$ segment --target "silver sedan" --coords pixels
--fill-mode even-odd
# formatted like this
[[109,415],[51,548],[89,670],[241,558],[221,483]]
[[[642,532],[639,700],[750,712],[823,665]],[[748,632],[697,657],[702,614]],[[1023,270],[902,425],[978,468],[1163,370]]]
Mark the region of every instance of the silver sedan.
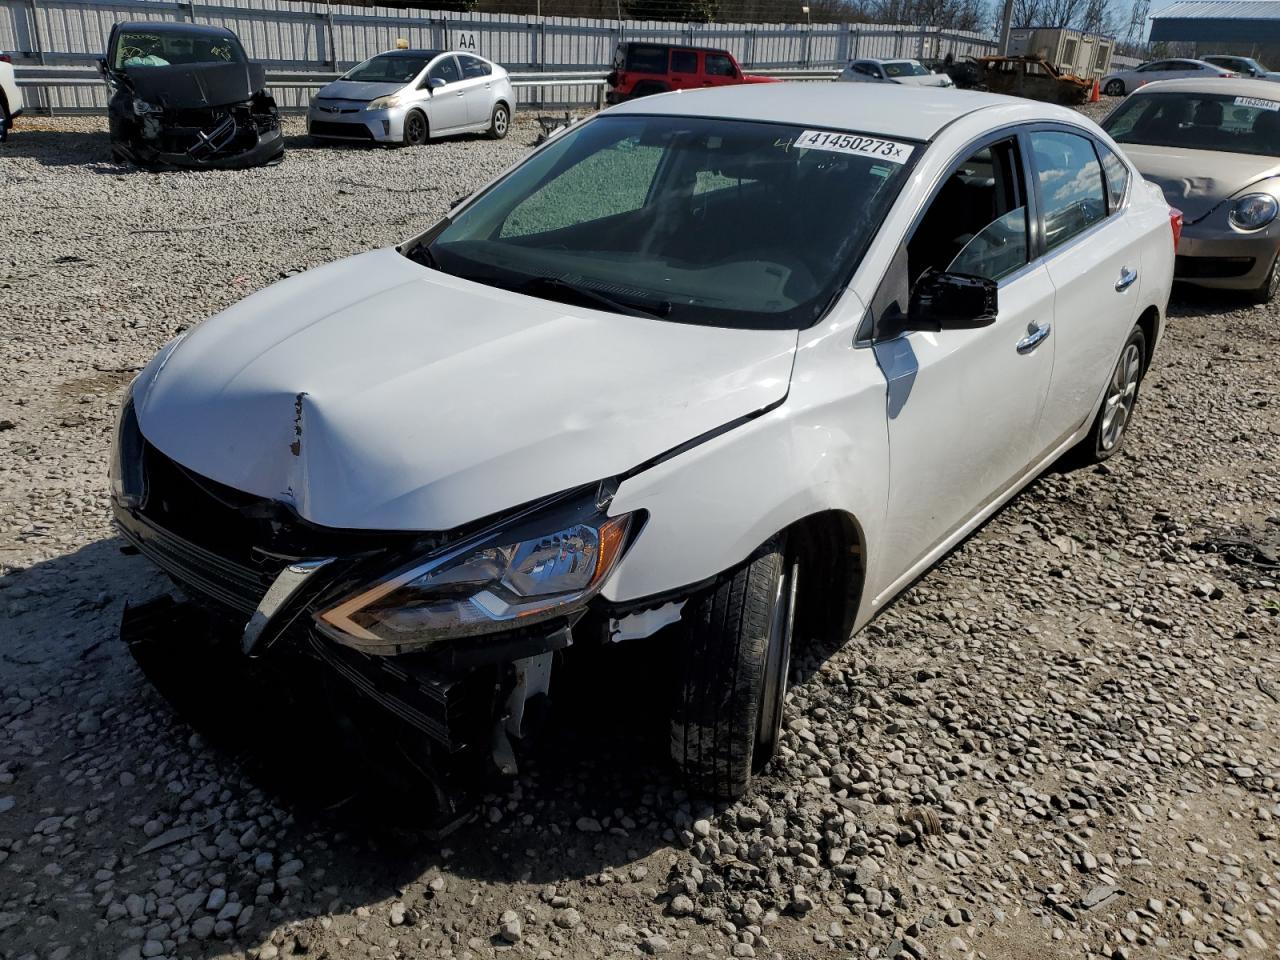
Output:
[[308,131],[312,137],[418,145],[433,137],[462,133],[482,132],[497,140],[507,135],[516,101],[508,74],[504,68],[471,53],[406,49],[380,53],[326,86],[312,99],[308,115]]

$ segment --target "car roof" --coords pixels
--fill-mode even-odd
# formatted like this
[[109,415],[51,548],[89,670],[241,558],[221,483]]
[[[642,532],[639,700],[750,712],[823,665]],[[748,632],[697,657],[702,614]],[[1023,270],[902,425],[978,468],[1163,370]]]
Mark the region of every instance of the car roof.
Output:
[[115,24],[115,29],[119,31],[142,31],[154,33],[201,33],[238,39],[234,32],[224,27],[211,25],[192,23],[160,21],[126,21]]
[[454,52],[435,49],[396,49],[382,51],[373,56],[413,57],[411,58],[433,57],[446,52]]
[[1026,99],[981,92],[952,90],[940,94],[937,89],[908,86],[875,85],[873,93],[865,84],[782,82],[766,84],[749,84],[658,94],[627,102],[607,110],[609,114],[638,114],[713,117],[849,130],[915,140],[929,140],[950,123],[985,108],[1002,107],[1001,122],[1028,122],[1038,120],[1080,121],[1082,115],[1068,108]]
[[1144,95],[1150,93],[1217,93],[1238,96],[1246,96],[1275,101],[1280,101],[1280,89],[1275,82],[1261,79],[1217,77],[1213,78],[1194,78],[1159,81],[1146,84],[1134,91],[1132,95]]

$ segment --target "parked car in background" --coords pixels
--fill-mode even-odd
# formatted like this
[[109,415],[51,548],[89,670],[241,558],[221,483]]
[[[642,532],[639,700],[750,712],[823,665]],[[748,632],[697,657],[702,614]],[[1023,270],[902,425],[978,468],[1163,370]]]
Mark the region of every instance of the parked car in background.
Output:
[[[613,643],[644,643],[672,685],[651,695],[669,713],[671,755],[692,787],[712,796],[738,796],[778,745],[794,630],[836,646],[1060,456],[1101,461],[1121,449],[1164,318],[1176,244],[1168,205],[1092,121],[1069,109],[980,93],[940,98],[935,91],[887,84],[873,97],[842,83],[698,91],[616,106],[560,133],[420,236],[281,280],[168,343],[132,383],[120,419],[111,474],[114,515],[125,538],[173,577],[223,649],[282,670],[292,688],[318,674],[386,713],[368,735],[413,745],[421,769],[515,769],[510,743],[556,696],[567,662]],[[132,645],[189,643],[167,598],[127,611],[123,628]],[[631,677],[597,669],[592,685],[629,684]],[[325,710],[347,711],[335,692]]]
[[945,73],[952,81],[955,86],[961,89],[977,89],[981,87],[981,68],[975,59],[971,57],[963,57],[958,59],[950,54],[942,60],[925,61],[925,65],[932,71]]
[[1271,80],[1280,76],[1269,71],[1254,58],[1230,55],[1209,55],[1199,58],[1204,61],[1218,67],[1235,73],[1244,78]]
[[1100,81],[1102,92],[1109,96],[1123,96],[1146,84],[1170,79],[1213,78],[1224,78],[1238,76],[1234,71],[1208,62],[1192,59],[1162,59],[1148,62],[1130,70],[1115,71],[1104,76]]
[[1161,186],[1169,203],[1183,210],[1185,221],[1176,267],[1176,278],[1198,286],[1244,290],[1257,302],[1273,300],[1280,286],[1280,88],[1267,81],[1249,79],[1166,81],[1137,89],[1102,124],[1146,178]]
[[408,146],[420,145],[435,137],[466,133],[484,133],[494,139],[503,139],[509,133],[516,101],[507,70],[476,54],[436,50],[398,49],[377,54],[321,89],[311,102],[308,114],[308,131],[311,137],[402,144]]
[[989,91],[1057,104],[1072,105],[1084,102],[1092,91],[1093,81],[1070,74],[1061,73],[1049,62],[1037,57],[986,56],[976,61],[981,70],[981,86]]
[[0,143],[5,141],[14,121],[23,112],[23,101],[15,79],[15,71],[8,55],[0,54]]
[[284,156],[284,142],[276,102],[266,89],[264,66],[249,61],[236,34],[224,28],[186,23],[150,22],[117,22],[107,40],[106,57],[98,62],[109,91],[108,114],[112,152],[116,158],[152,168],[241,168],[277,162]]
[[951,87],[956,85],[946,73],[932,72],[916,60],[908,59],[883,60],[877,59],[859,59],[851,62],[836,79],[845,82],[867,82],[894,83],[902,85],[926,87]]
[[775,82],[774,78],[746,74],[731,54],[725,50],[642,42],[623,42],[616,47],[611,71],[608,75],[607,103],[616,104],[634,98],[668,91],[732,85]]

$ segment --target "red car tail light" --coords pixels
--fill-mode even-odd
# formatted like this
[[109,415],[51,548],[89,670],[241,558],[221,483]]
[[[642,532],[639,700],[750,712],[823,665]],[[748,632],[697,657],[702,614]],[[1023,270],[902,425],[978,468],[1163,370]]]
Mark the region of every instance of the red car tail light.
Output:
[[1176,254],[1180,241],[1184,220],[1183,212],[1177,208],[1170,207],[1169,214],[1173,240],[1174,250]]
[[12,59],[10,55],[5,53],[0,53],[0,62],[12,63]]

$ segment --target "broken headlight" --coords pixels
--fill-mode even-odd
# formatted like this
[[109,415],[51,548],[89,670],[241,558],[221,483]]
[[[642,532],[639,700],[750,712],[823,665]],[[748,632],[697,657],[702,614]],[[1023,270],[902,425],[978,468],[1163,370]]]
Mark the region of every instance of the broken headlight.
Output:
[[597,593],[621,557],[633,517],[629,513],[612,518],[594,510],[560,525],[543,518],[541,528],[551,532],[538,532],[538,521],[483,535],[445,553],[406,566],[317,614],[318,623],[342,642],[372,652],[407,652],[448,637],[490,632],[529,624],[579,610]]

